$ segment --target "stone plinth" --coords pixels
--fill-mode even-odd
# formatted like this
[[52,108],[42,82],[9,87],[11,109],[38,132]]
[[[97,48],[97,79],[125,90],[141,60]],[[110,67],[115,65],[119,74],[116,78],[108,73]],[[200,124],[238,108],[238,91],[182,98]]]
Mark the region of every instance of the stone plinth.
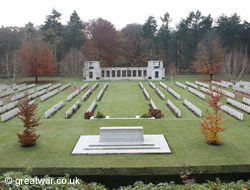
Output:
[[143,127],[101,127],[100,130],[100,135],[99,142],[142,142],[144,141],[143,134]]
[[165,154],[172,153],[165,138],[163,135],[143,135],[143,127],[139,126],[140,127],[100,127],[100,136],[98,135],[80,136],[80,137],[71,155],[84,155],[88,154],[92,155],[97,154]]

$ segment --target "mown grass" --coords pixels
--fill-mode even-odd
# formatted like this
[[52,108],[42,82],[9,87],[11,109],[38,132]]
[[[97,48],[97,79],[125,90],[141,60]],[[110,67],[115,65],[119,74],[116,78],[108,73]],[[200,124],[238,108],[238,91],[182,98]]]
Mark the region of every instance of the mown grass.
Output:
[[[89,98],[86,102],[81,102],[81,106],[71,119],[65,119],[65,113],[77,100],[81,100],[82,95],[89,89],[86,89],[82,92],[70,102],[66,102],[66,97],[76,89],[72,87],[41,103],[38,97],[35,102],[39,103],[38,113],[42,118],[42,123],[37,129],[37,133],[41,135],[38,141],[37,147],[24,148],[19,145],[16,134],[23,132],[22,124],[17,117],[5,123],[0,123],[0,168],[45,168],[49,170],[58,172],[62,168],[83,168],[95,168],[98,174],[103,173],[97,169],[135,168],[141,169],[139,173],[143,175],[144,168],[159,168],[178,167],[183,167],[186,163],[190,166],[199,167],[231,165],[229,166],[250,165],[250,116],[244,112],[244,121],[239,121],[225,113],[225,118],[226,122],[224,126],[228,129],[220,135],[223,137],[221,146],[211,146],[207,144],[200,130],[200,125],[201,119],[197,117],[183,105],[184,97],[202,110],[204,115],[208,107],[205,102],[187,91],[171,83],[169,76],[164,83],[169,86],[181,95],[181,100],[177,100],[168,92],[159,86],[159,82],[153,82],[182,112],[182,118],[176,118],[166,105],[166,100],[161,100],[159,97],[148,84],[148,81],[141,81],[155,103],[157,107],[161,109],[165,117],[157,120],[141,119],[87,120],[83,119],[84,114],[103,86],[105,82],[99,82],[99,86]],[[172,150],[172,154],[164,155],[126,155],[72,156],[71,153],[80,135],[98,135],[100,126],[144,126],[144,134],[164,134]],[[149,105],[149,101],[145,99],[137,81],[109,81],[109,86],[101,100],[98,104],[95,114],[99,111],[113,118],[135,118],[135,116],[148,112]],[[44,119],[44,112],[63,99],[65,106],[49,119]],[[188,76],[174,76],[173,81],[178,81],[183,83],[187,80],[193,82],[198,79],[204,79],[208,76]],[[59,81],[63,84],[70,82],[73,84],[73,80],[68,78],[44,78],[39,80],[55,80]],[[86,83],[78,80],[77,87],[79,87]],[[236,100],[241,101],[242,97],[237,97]],[[91,87],[95,82],[88,82]],[[24,80],[33,80],[32,77]],[[247,75],[245,80],[250,79]],[[223,101],[225,104],[225,97]]]

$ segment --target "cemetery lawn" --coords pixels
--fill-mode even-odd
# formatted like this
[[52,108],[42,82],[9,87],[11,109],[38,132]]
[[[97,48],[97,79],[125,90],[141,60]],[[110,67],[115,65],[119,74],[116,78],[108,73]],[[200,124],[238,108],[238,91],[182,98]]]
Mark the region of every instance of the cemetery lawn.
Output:
[[[141,81],[158,108],[164,113],[165,117],[161,119],[152,120],[148,119],[117,119],[120,118],[135,118],[136,115],[140,115],[148,112],[149,102],[144,96],[139,86],[139,81],[108,81],[109,85],[103,97],[95,110],[95,114],[99,111],[115,119],[106,120],[102,119],[90,120],[83,119],[83,115],[102,88],[105,82],[99,82],[99,86],[89,98],[86,102],[81,102],[81,106],[71,119],[65,119],[65,113],[77,100],[81,100],[82,95],[88,90],[88,88],[83,91],[70,102],[66,102],[66,97],[76,90],[73,87],[66,89],[55,96],[41,103],[39,98],[35,99],[38,104],[38,115],[41,115],[42,124],[37,128],[37,134],[41,134],[37,146],[26,148],[21,147],[18,142],[17,133],[21,133],[23,130],[22,124],[17,117],[5,123],[0,122],[0,173],[13,169],[18,170],[24,170],[31,167],[34,175],[62,175],[66,173],[73,175],[160,175],[179,174],[187,164],[192,167],[196,172],[203,171],[203,173],[242,173],[250,171],[250,115],[244,113],[244,121],[239,121],[227,114],[224,117],[227,121],[224,126],[227,130],[221,133],[223,143],[219,146],[212,146],[207,144],[200,128],[201,119],[197,117],[182,104],[185,98],[202,110],[204,115],[208,105],[199,98],[185,90],[175,85],[175,80],[184,84],[186,80],[190,82],[202,79],[208,79],[208,76],[191,75],[184,75],[180,76],[174,76],[172,86],[169,77],[163,82],[181,95],[181,101],[177,100],[166,90],[159,86],[159,82],[152,82],[166,95],[166,99],[170,99],[182,112],[182,118],[176,118],[166,105],[166,100],[161,100],[159,97],[148,84],[148,81]],[[144,134],[164,134],[172,151],[172,154],[156,155],[88,155],[72,156],[71,153],[81,134],[82,135],[98,135],[100,126],[144,126]],[[49,119],[44,119],[44,112],[62,100],[64,100],[65,106]],[[39,81],[55,80],[64,84],[69,82],[73,85],[74,83],[72,79],[51,77],[52,78],[41,77]],[[78,79],[77,88],[87,83]],[[237,96],[236,100],[242,103],[242,96]],[[24,81],[31,81],[35,78],[25,78]],[[93,86],[94,82],[88,82],[89,86]],[[244,80],[248,80],[250,76],[245,76]],[[4,104],[8,103],[8,99],[4,99]],[[213,76],[217,79],[221,76]],[[224,97],[223,104],[227,100]]]

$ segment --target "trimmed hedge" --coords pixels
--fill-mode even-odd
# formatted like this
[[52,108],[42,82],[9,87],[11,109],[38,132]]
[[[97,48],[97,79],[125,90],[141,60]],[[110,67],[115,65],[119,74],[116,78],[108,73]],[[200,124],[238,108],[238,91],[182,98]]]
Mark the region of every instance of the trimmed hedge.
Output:
[[[44,176],[43,180],[44,179],[49,180],[55,182],[58,180],[62,182],[67,182],[66,184],[62,184],[54,183],[52,185],[47,183],[39,184],[31,184],[33,183],[25,184],[24,181],[25,179],[31,181],[36,179],[36,177],[31,177],[30,175],[24,174],[21,172],[7,172],[0,176],[0,189],[24,189],[28,190],[39,189],[43,190],[48,189],[56,190],[57,189],[65,189],[78,190],[82,189],[87,190],[106,190],[105,186],[101,184],[95,183],[87,183],[78,178],[78,183],[74,183],[68,184],[73,181],[68,174],[63,177],[53,178],[55,177]],[[145,184],[142,182],[137,182],[132,186],[120,187],[119,190],[137,190],[141,189],[146,190],[165,190],[169,189],[176,190],[174,189],[187,190],[209,190],[226,189],[224,190],[235,189],[242,190],[246,189],[250,189],[250,180],[246,181],[240,180],[236,182],[224,183],[217,179],[215,182],[209,181],[206,183],[201,184],[195,183],[193,184],[191,183],[183,185],[181,184],[175,184],[174,182],[166,183],[160,183],[156,185],[151,183],[149,184]],[[5,182],[6,178],[14,180],[12,181],[17,181],[17,183],[8,184]],[[19,183],[22,179],[23,183]]]
[[197,183],[193,183],[195,184],[189,183],[184,185],[180,184],[175,184],[174,182],[166,183],[160,183],[156,185],[151,183],[149,184],[145,184],[142,182],[136,182],[133,186],[121,187],[121,190],[137,190],[141,189],[146,190],[153,190],[151,189],[158,190],[168,190],[166,189],[173,190],[219,190],[242,190],[249,189],[250,187],[250,180],[249,180],[246,182],[240,180],[236,182],[224,183],[218,179],[214,182],[213,181],[209,181],[206,183],[199,184]]

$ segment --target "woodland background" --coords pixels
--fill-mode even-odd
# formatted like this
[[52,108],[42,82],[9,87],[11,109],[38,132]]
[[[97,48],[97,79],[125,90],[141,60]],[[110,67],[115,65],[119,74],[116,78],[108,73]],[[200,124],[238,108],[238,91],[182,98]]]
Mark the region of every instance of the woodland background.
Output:
[[[81,19],[76,11],[73,12],[65,26],[60,21],[61,14],[57,10],[53,9],[50,15],[46,17],[44,23],[40,26],[35,26],[31,23],[27,23],[24,27],[0,27],[0,74],[2,78],[12,78],[20,76],[35,76],[37,81],[38,76],[56,74],[60,75],[65,74],[75,77],[81,77],[83,64],[87,60],[96,60],[100,61],[102,66],[122,67],[147,66],[147,61],[151,59],[163,60],[167,73],[193,73],[198,72],[208,74],[215,74],[219,72],[228,55],[233,52],[240,52],[248,61],[250,54],[250,22],[241,19],[236,13],[230,16],[222,15],[217,18],[213,18],[209,15],[205,16],[199,11],[189,13],[186,18],[181,19],[174,29],[170,27],[171,17],[167,11],[161,18],[161,23],[157,23],[154,16],[149,16],[143,24],[132,23],[119,30],[110,22],[101,18],[85,21]],[[217,67],[203,66],[216,63]]]

